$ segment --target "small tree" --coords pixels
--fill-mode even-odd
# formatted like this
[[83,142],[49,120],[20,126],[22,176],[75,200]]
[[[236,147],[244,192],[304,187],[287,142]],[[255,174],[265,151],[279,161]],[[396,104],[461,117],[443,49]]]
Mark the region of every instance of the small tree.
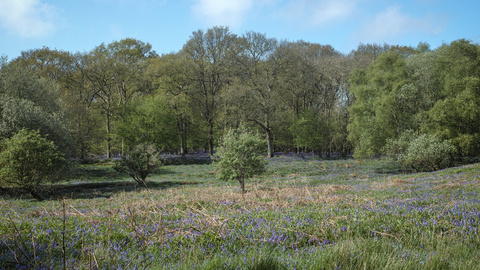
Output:
[[162,164],[161,160],[157,158],[159,152],[154,144],[139,144],[132,149],[126,156],[123,156],[121,160],[115,162],[114,169],[119,172],[128,174],[139,184],[147,187],[146,182],[146,177],[151,173],[158,169]]
[[37,200],[41,201],[44,199],[37,192],[37,187],[41,184],[47,182],[53,182],[58,179],[58,172],[66,165],[65,160],[53,142],[48,140],[40,135],[39,131],[22,129],[10,138],[5,139],[1,142],[0,163],[0,186],[14,186],[19,187],[29,192]]
[[264,141],[259,133],[254,133],[247,129],[243,123],[241,123],[239,129],[230,129],[222,138],[220,147],[217,148],[217,158],[215,161],[214,166],[217,171],[217,178],[224,181],[233,180],[237,180],[240,184],[242,192],[245,192],[245,180],[261,173],[265,171],[266,162],[264,158],[261,154],[266,152],[265,151]]

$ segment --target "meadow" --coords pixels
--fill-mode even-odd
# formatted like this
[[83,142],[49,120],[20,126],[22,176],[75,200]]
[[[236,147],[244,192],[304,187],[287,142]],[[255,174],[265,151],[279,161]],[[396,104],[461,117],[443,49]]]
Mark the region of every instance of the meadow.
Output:
[[302,158],[291,156],[270,158],[266,173],[246,181],[246,193],[240,193],[238,183],[216,181],[213,165],[207,162],[173,162],[148,178],[149,189],[137,187],[129,177],[115,172],[108,162],[79,166],[71,178],[54,186],[44,187],[45,201],[38,202],[21,193],[0,197],[0,269],[477,269],[480,264],[480,163],[465,164],[436,172],[414,173],[403,170],[396,162],[380,159],[369,160]]

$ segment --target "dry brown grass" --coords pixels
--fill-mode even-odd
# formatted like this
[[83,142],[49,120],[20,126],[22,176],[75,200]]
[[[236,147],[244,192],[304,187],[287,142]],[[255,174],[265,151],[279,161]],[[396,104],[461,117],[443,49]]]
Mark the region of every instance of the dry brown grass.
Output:
[[402,187],[406,185],[410,185],[413,184],[412,181],[407,180],[399,178],[390,179],[389,177],[389,180],[385,182],[375,182],[370,185],[372,189],[376,190],[380,190],[388,188],[397,187]]
[[356,178],[358,177],[358,174],[356,173],[352,173],[347,176],[351,179],[354,178]]
[[457,181],[453,182],[450,182],[436,186],[434,189],[451,189],[459,187],[465,187],[475,185],[479,185],[479,183],[466,183],[462,181]]
[[[236,185],[201,187],[184,186],[160,190],[150,190],[146,189],[135,192],[120,192],[107,199],[102,199],[95,203],[90,199],[65,199],[65,212],[68,217],[78,217],[89,220],[94,223],[101,217],[109,217],[116,218],[127,217],[133,214],[143,216],[160,213],[166,207],[172,207],[180,213],[196,213],[204,216],[205,224],[212,224],[212,226],[221,226],[225,221],[213,213],[220,210],[227,211],[231,206],[232,210],[240,208],[252,210],[262,206],[268,209],[297,206],[316,205],[323,207],[329,207],[347,204],[349,208],[365,202],[365,198],[360,198],[353,194],[335,194],[339,191],[350,190],[354,187],[347,185],[324,185],[313,187],[294,187],[289,186],[285,187],[268,186],[262,185],[246,185],[247,193],[241,193]],[[56,217],[60,218],[63,216],[62,201],[50,201],[43,206],[23,213],[31,217]],[[12,219],[17,211],[12,209]],[[230,205],[224,205],[227,201]]]
[[[177,205],[181,204],[188,205],[194,205],[200,203],[207,203],[210,205],[214,205],[226,202],[238,203],[247,208],[254,208],[260,206],[269,208],[280,207],[285,207],[299,205],[307,205],[328,204],[337,203],[343,199],[354,195],[340,195],[332,196],[336,191],[349,190],[353,187],[346,185],[324,185],[317,187],[269,187],[261,185],[252,186],[246,185],[247,193],[240,193],[237,186],[209,187],[200,188],[196,187],[182,187],[149,192],[148,190],[140,191],[139,198],[155,197],[155,203],[149,199],[141,199],[131,203],[127,203],[128,199],[124,202],[132,207],[136,207],[138,211],[143,211],[138,208],[147,209],[151,206],[158,207],[160,205]],[[121,201],[124,195],[120,194],[112,199]],[[209,207],[210,210],[216,207]]]

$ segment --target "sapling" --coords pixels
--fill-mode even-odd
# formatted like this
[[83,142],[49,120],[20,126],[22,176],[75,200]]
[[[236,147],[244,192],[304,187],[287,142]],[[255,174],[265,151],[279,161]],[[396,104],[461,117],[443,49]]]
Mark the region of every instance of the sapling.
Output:
[[119,172],[128,174],[139,184],[147,187],[146,182],[146,178],[149,174],[153,172],[163,165],[162,160],[158,159],[159,152],[154,144],[139,144],[129,151],[127,155],[123,156],[121,160],[115,162],[114,169]]
[[245,180],[261,173],[265,171],[266,160],[262,154],[266,152],[264,140],[259,133],[251,132],[242,122],[238,129],[229,129],[226,134],[222,137],[220,145],[217,149],[216,156],[214,162],[214,166],[217,172],[216,176],[218,179],[226,181],[231,180],[236,180],[239,182],[242,192],[245,192]]

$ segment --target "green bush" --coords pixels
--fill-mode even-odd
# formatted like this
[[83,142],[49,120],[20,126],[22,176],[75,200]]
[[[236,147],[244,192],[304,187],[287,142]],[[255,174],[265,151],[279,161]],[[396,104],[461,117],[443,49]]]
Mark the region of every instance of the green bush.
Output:
[[259,133],[253,133],[241,122],[239,129],[232,129],[228,130],[221,140],[221,144],[217,149],[217,157],[214,163],[214,166],[217,172],[217,178],[224,181],[233,180],[237,180],[240,184],[242,192],[245,192],[245,180],[261,173],[266,170],[265,169],[266,162],[261,153],[266,153],[265,142]]
[[405,153],[408,149],[411,142],[415,140],[418,136],[418,135],[415,131],[411,130],[407,130],[400,134],[400,136],[396,139],[392,138],[388,138],[385,145],[382,149],[383,154],[387,155],[389,157],[393,158],[397,157],[401,154]]
[[0,163],[0,186],[12,186],[19,187],[29,192],[36,199],[40,201],[43,199],[36,189],[41,184],[47,182],[53,182],[59,179],[59,171],[66,165],[65,160],[53,142],[48,140],[40,135],[39,131],[22,129],[10,138],[5,139],[1,142]]
[[163,165],[162,160],[158,159],[159,152],[155,145],[151,144],[139,144],[131,150],[120,160],[115,162],[114,169],[119,172],[126,173],[132,177],[137,183],[146,187],[146,177],[151,173],[157,170]]
[[456,151],[455,147],[447,141],[441,141],[436,135],[424,134],[419,136],[411,142],[404,154],[400,154],[398,159],[403,165],[412,167],[415,171],[433,171],[449,167],[452,164],[454,155]]

